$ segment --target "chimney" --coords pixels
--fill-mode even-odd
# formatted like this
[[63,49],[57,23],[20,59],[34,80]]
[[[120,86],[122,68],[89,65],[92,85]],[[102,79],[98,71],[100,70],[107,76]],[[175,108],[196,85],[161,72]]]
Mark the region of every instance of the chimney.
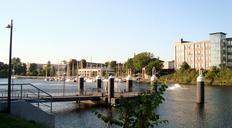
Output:
[[183,43],[184,42],[182,37],[181,39],[181,43]]

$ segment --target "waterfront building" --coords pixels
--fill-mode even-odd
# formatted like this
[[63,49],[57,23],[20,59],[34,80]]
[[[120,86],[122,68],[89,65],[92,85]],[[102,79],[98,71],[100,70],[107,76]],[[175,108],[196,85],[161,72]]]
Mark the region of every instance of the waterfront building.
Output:
[[105,64],[101,63],[87,62],[86,67],[87,68],[101,68],[105,67]]
[[114,75],[114,69],[110,68],[101,67],[99,68],[88,68],[78,69],[78,73],[79,77],[81,75],[85,77],[96,77],[97,75],[101,76],[105,76]]
[[98,75],[105,75],[105,73],[112,73],[112,69],[109,69],[104,66],[106,65],[102,63],[86,62],[86,66],[84,67],[82,63],[80,62],[82,61],[77,61],[76,59],[72,59],[68,62],[67,67],[67,75],[68,77],[73,76],[82,75],[86,77],[94,77]]
[[186,41],[182,39],[181,38],[180,42],[176,42],[175,47],[175,68],[178,69],[180,68],[183,62],[187,62],[191,67],[192,68],[198,69],[202,68],[204,69],[208,69],[213,66],[220,67],[220,65],[226,65],[230,67],[232,67],[232,38],[226,38],[226,33],[221,32],[218,32],[214,33],[210,33],[209,36],[209,40],[197,41]]
[[28,73],[32,64],[36,64],[36,69],[37,71],[41,69],[43,69],[44,65],[43,67],[44,64],[30,63],[26,63],[26,70]]
[[173,60],[171,61],[167,61],[163,62],[163,69],[174,69],[175,67],[175,61]]

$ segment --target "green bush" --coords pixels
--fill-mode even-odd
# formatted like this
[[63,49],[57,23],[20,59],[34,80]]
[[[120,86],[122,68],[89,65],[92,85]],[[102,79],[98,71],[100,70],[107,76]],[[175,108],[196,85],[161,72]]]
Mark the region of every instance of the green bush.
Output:
[[0,113],[0,128],[44,128],[46,127],[33,121],[28,121],[14,116],[3,113]]

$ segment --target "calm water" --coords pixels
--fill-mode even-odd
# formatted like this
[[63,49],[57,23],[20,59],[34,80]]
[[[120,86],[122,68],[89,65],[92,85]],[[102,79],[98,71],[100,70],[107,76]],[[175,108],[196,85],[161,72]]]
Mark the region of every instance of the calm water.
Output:
[[[195,102],[195,86],[188,86],[170,85],[165,94],[165,103],[161,104],[157,111],[161,115],[161,119],[167,120],[170,122],[159,127],[165,128],[225,128],[232,128],[232,87],[205,87],[205,97],[206,97],[204,106],[198,106]],[[53,108],[55,115],[56,128],[103,128],[107,126],[93,114],[91,109],[82,109],[74,102],[67,102],[63,103],[53,103],[54,108]],[[42,80],[19,79],[14,81],[14,83],[32,83],[40,88],[50,92],[54,92],[55,91],[61,94],[63,85],[63,82],[45,82]],[[77,88],[75,83],[66,83],[66,93],[75,93]],[[134,86],[135,90],[144,89],[148,86],[146,85],[141,85],[135,84]],[[94,88],[96,84],[86,83],[85,89]],[[119,91],[125,88],[123,84],[116,85],[115,89]],[[106,110],[102,108],[95,108],[95,110],[101,111],[105,112]],[[0,83],[5,83],[8,81],[5,79],[0,79]]]

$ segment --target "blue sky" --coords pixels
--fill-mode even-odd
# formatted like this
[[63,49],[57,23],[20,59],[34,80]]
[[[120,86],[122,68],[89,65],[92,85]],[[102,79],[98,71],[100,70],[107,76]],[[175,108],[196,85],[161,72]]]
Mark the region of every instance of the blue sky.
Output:
[[79,59],[85,58],[89,62],[91,57],[93,62],[103,62],[111,60],[116,60],[120,62],[124,62],[135,53],[146,51],[150,52],[164,60],[170,60],[174,59],[174,43],[182,38],[189,40],[199,40],[208,39],[209,32],[216,32],[221,31],[226,32],[228,37],[232,37],[232,27],[231,8],[232,2],[229,0],[7,0],[0,0],[0,61],[8,63],[9,35],[9,30],[3,28],[10,22],[10,18],[14,20],[13,44],[13,57],[20,57],[23,62],[27,62],[46,63],[49,59],[53,63],[57,63],[63,60],[68,60],[72,58]]

